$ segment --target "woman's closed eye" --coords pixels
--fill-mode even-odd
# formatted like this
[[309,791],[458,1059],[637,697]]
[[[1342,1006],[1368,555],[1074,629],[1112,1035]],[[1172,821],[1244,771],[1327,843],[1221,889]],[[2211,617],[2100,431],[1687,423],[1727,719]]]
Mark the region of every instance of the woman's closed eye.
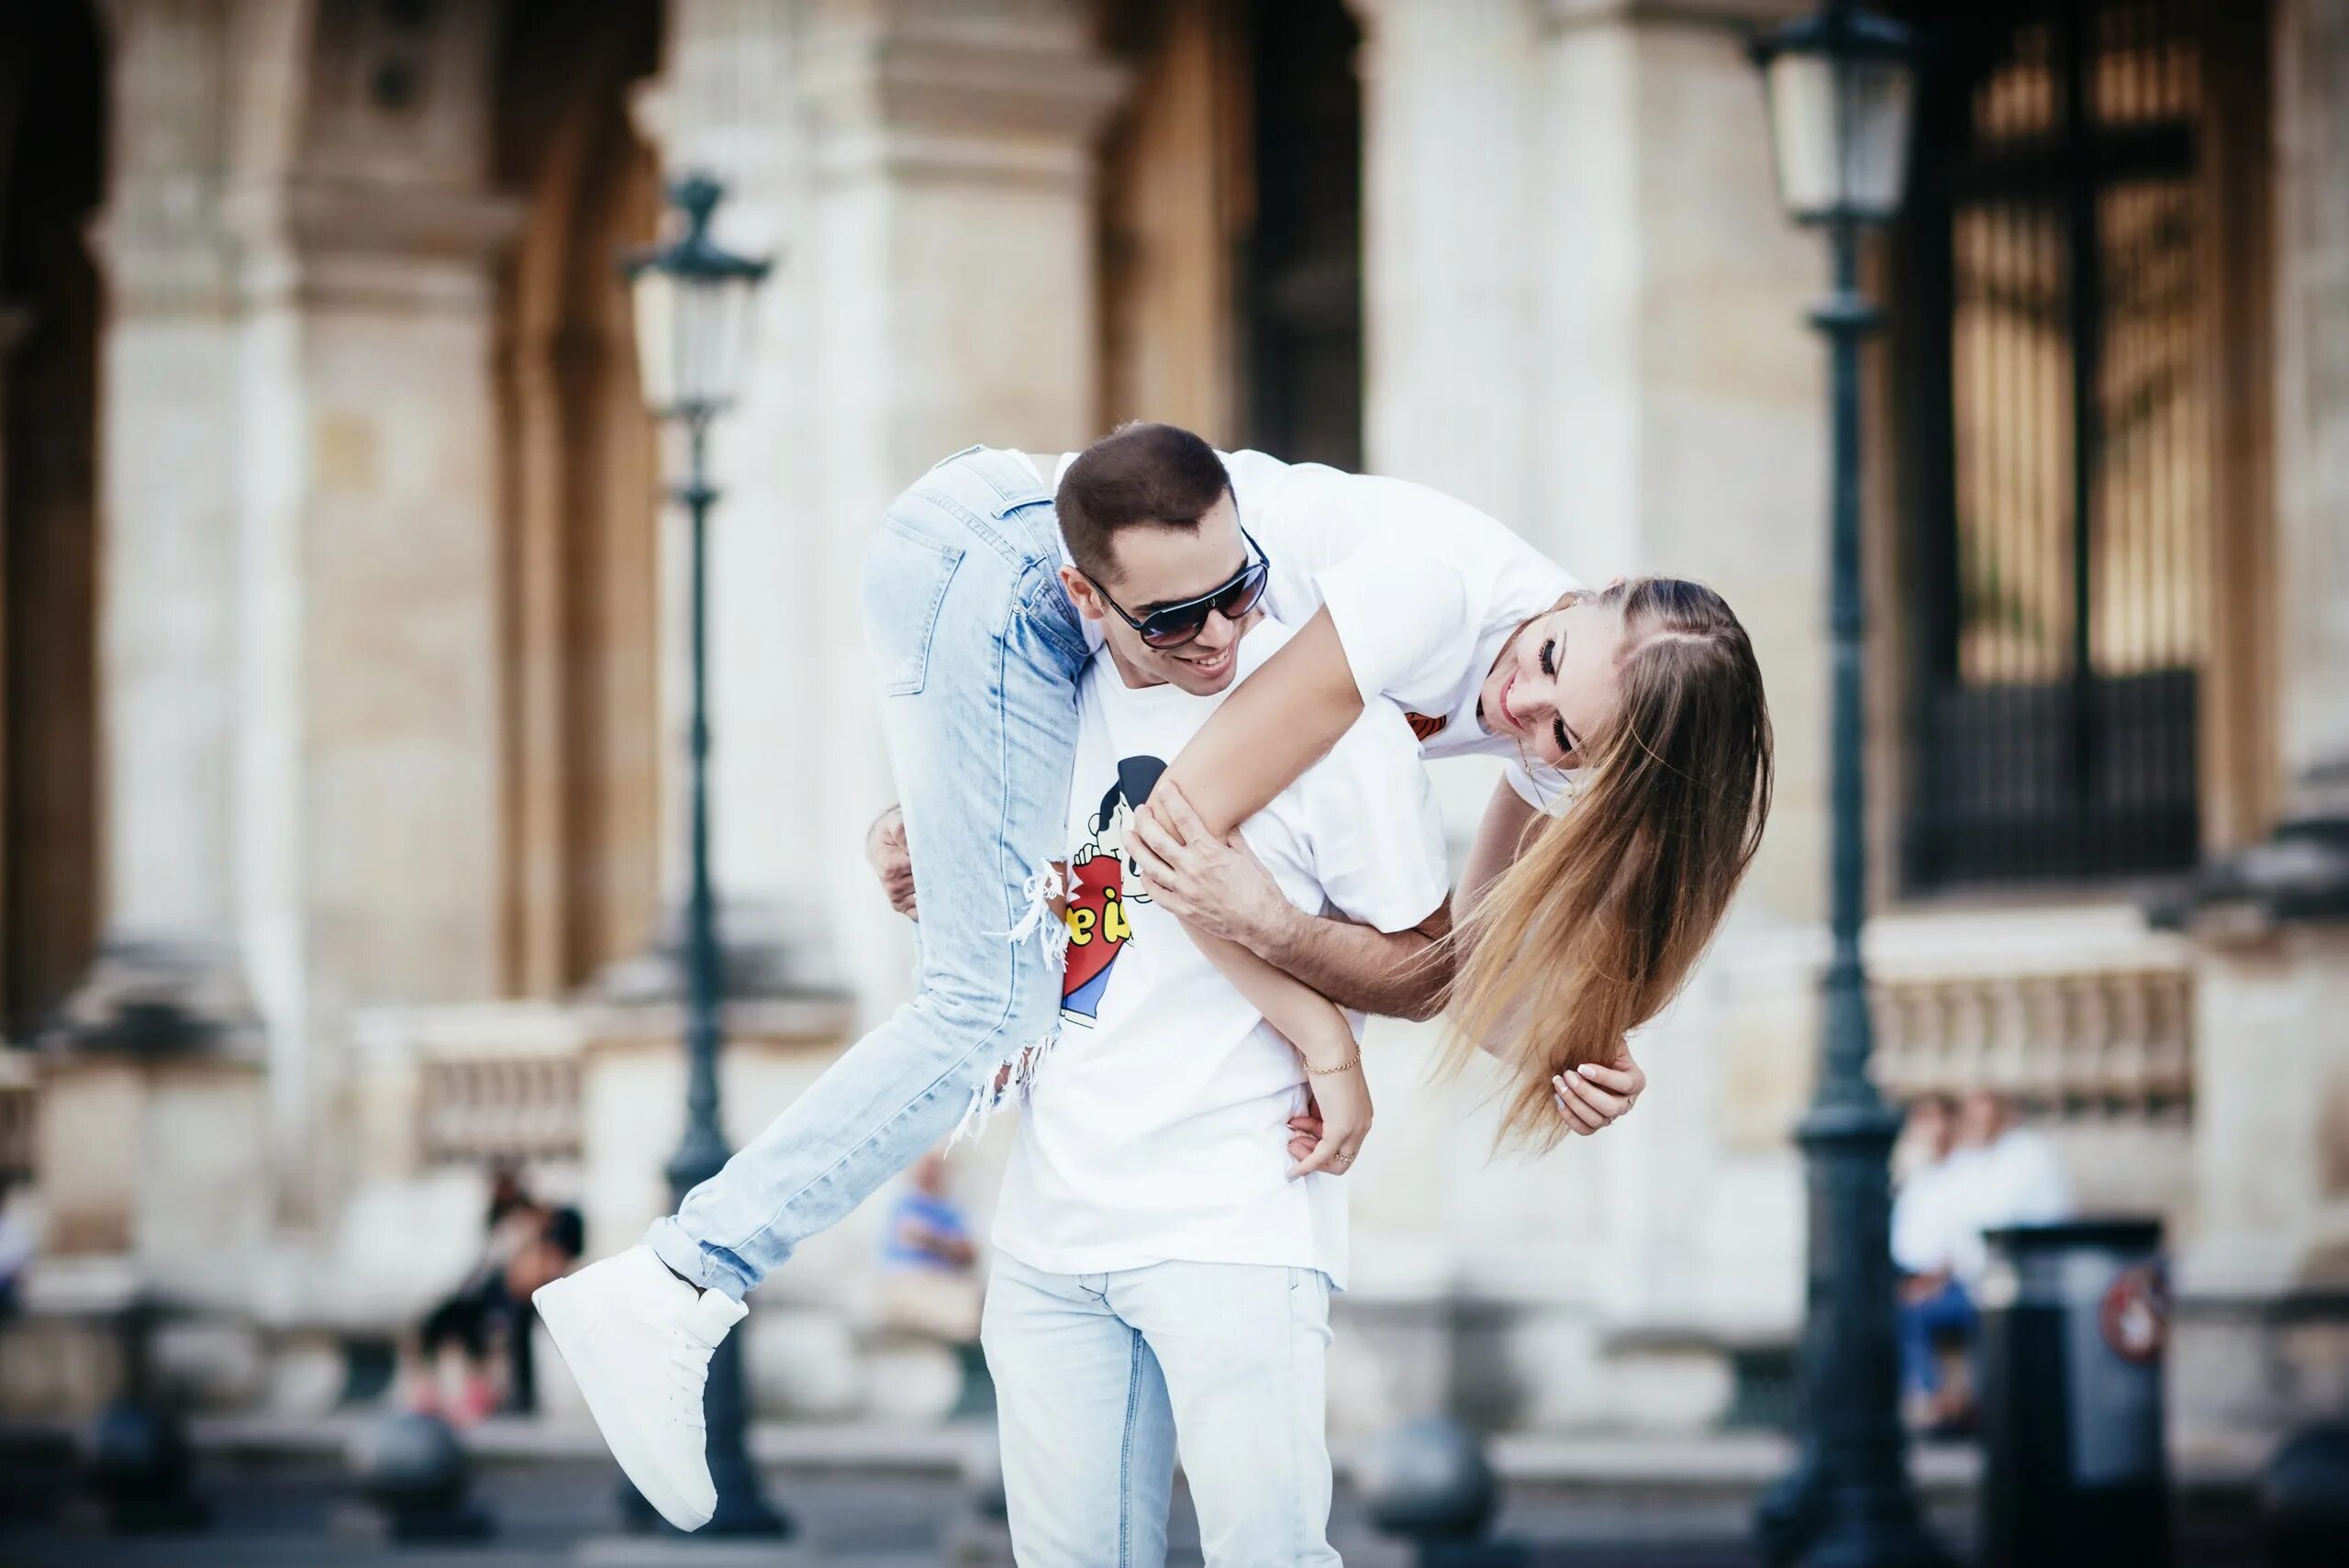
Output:
[[[1554,765],[1564,766],[1577,749],[1577,743],[1561,717],[1553,713],[1553,735],[1559,751],[1559,756]],[[1557,675],[1556,655],[1560,639],[1553,637],[1542,643],[1538,651],[1538,662],[1543,673],[1554,682]]]

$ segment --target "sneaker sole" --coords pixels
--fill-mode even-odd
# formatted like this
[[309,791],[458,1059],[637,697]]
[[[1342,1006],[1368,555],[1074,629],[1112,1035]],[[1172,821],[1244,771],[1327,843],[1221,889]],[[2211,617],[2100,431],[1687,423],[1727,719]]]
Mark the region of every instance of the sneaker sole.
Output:
[[591,1334],[569,1281],[556,1281],[541,1287],[531,1298],[542,1324],[578,1386],[602,1438],[631,1484],[667,1522],[682,1531],[695,1531],[709,1521],[713,1515],[692,1507],[661,1474],[640,1433],[626,1421],[608,1378],[585,1351]]

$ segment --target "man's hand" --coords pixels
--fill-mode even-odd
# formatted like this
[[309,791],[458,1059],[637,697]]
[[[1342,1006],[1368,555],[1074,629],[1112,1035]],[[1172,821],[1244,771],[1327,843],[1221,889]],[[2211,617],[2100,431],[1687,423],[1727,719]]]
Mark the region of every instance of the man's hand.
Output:
[[901,810],[894,805],[878,817],[868,830],[864,851],[895,910],[911,918],[918,919],[911,862]]
[[1264,955],[1285,923],[1301,917],[1236,831],[1228,840],[1217,840],[1174,784],[1162,779],[1136,819],[1134,856],[1153,903],[1194,926]]
[[1586,1063],[1575,1072],[1553,1077],[1553,1097],[1570,1133],[1586,1136],[1602,1130],[1631,1110],[1647,1085],[1647,1077],[1625,1048],[1608,1067]]

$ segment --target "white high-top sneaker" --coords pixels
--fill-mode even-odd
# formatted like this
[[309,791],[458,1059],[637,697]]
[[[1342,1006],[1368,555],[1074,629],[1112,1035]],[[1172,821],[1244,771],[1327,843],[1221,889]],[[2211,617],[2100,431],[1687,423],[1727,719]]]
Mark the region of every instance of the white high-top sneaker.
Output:
[[531,1299],[608,1446],[630,1482],[667,1521],[681,1530],[696,1530],[711,1519],[717,1495],[707,1462],[703,1397],[711,1354],[748,1309],[718,1290],[697,1291],[668,1270],[649,1246],[640,1244],[537,1290]]

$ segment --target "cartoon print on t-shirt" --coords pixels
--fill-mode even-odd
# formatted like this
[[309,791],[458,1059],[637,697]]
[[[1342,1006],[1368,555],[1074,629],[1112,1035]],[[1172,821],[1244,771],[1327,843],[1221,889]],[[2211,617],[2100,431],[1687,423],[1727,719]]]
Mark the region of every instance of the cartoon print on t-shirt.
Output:
[[1088,823],[1086,840],[1070,858],[1065,916],[1069,937],[1064,970],[1063,1016],[1065,1020],[1089,1029],[1095,1023],[1111,969],[1133,932],[1125,909],[1129,902],[1149,902],[1135,868],[1130,842],[1136,808],[1145,802],[1167,764],[1159,758],[1144,755],[1120,759],[1116,776]]

